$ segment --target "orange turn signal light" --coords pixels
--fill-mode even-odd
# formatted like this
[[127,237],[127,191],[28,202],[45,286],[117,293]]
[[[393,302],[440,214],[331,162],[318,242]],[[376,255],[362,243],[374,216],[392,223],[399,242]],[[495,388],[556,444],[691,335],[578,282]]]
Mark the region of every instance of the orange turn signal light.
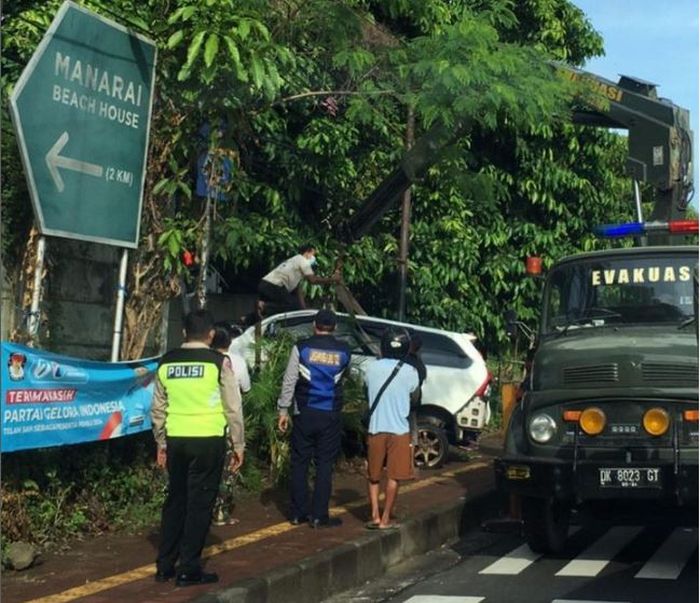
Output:
[[579,425],[584,432],[589,435],[597,435],[601,433],[605,427],[607,419],[605,413],[600,408],[594,407],[590,407],[581,412],[579,419]]
[[563,420],[567,422],[578,422],[583,411],[577,410],[568,410],[563,412]]
[[663,435],[668,430],[670,423],[669,414],[662,408],[657,408],[652,408],[645,412],[643,419],[643,425],[645,429],[650,435],[657,436]]
[[691,422],[693,421],[698,423],[700,411],[696,410],[685,410],[683,413],[683,420]]

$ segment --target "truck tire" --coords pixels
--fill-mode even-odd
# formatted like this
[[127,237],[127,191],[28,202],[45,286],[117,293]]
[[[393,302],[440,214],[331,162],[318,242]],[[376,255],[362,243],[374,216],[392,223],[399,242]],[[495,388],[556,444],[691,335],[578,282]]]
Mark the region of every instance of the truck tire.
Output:
[[419,416],[417,424],[418,432],[418,441],[414,451],[414,462],[417,467],[424,469],[436,469],[442,466],[447,459],[449,450],[449,444],[445,429],[444,422],[435,417],[429,416]]
[[569,521],[571,510],[569,506],[551,499],[528,497],[523,497],[522,502],[522,515],[526,540],[532,551],[538,553],[560,553],[564,548],[568,534]]

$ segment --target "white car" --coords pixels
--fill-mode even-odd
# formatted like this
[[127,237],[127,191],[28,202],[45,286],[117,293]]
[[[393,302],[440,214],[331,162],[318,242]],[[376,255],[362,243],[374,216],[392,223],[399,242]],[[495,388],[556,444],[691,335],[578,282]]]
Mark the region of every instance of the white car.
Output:
[[[401,326],[420,335],[422,342],[420,355],[427,368],[427,377],[422,388],[422,401],[418,414],[419,439],[415,459],[419,466],[435,468],[443,464],[448,455],[448,443],[462,445],[474,440],[490,419],[491,411],[485,399],[491,378],[483,358],[472,343],[476,338],[470,334],[453,332],[385,319],[337,313],[338,323],[334,335],[348,344],[352,352],[351,366],[354,371],[363,372],[369,364],[377,359],[380,338],[385,329],[392,326]],[[312,325],[316,310],[300,310],[264,318],[261,325],[262,336],[270,337],[284,330],[296,338],[312,336]],[[243,355],[251,366],[254,362],[255,327],[250,327],[232,343],[231,350]]]

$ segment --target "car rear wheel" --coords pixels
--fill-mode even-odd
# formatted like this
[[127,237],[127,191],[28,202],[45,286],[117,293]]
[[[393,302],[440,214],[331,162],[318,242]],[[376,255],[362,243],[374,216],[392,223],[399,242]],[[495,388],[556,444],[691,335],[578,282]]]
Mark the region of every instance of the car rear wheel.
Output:
[[532,551],[538,553],[560,553],[564,548],[568,534],[569,520],[571,512],[570,506],[551,499],[524,497],[522,501],[522,515],[526,540]]
[[417,444],[414,451],[414,457],[415,465],[420,468],[435,469],[441,467],[447,459],[449,447],[447,436],[444,429],[444,423],[431,417],[420,417],[418,420],[418,435]]

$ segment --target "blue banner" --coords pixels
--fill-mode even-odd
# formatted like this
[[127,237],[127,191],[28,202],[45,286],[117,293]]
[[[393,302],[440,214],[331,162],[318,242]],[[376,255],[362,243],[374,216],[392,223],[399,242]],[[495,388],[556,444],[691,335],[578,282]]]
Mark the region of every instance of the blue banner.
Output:
[[2,416],[0,446],[1,452],[56,446],[108,439],[137,433],[151,428],[150,409],[158,358],[115,363],[84,360],[55,354],[11,343],[1,342],[2,378],[0,382]]

